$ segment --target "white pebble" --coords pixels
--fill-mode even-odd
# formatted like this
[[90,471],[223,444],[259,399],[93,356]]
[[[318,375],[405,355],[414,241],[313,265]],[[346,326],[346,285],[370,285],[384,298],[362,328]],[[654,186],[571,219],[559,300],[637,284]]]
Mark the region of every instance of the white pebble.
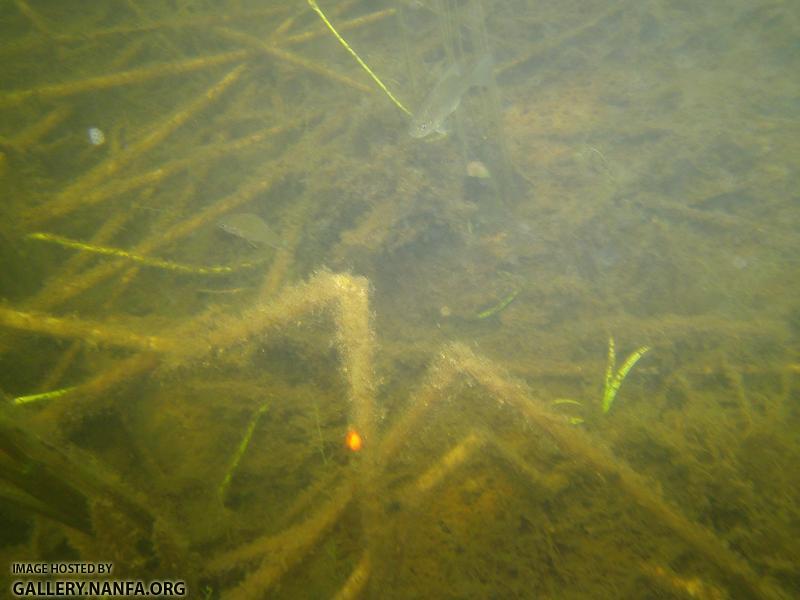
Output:
[[96,127],[91,127],[87,129],[87,135],[89,143],[94,146],[99,146],[104,144],[106,140],[104,132],[100,129]]

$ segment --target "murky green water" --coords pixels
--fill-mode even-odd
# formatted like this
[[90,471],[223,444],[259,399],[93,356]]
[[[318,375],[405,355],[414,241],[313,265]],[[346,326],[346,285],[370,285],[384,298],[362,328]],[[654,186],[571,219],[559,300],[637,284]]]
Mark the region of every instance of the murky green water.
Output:
[[[13,564],[113,563],[112,575],[92,574],[93,581],[185,582],[192,598],[793,598],[800,589],[800,357],[799,263],[800,12],[788,2],[555,2],[472,0],[405,2],[322,0],[318,8],[396,99],[389,98],[336,39],[307,2],[110,0],[102,3],[8,0],[0,4],[0,362],[0,556],[11,581],[54,586],[75,576],[14,573]],[[494,58],[493,82],[466,90],[441,135],[409,136],[410,117],[454,63],[473,64],[488,53]],[[220,230],[218,222],[238,213],[258,217],[282,243],[263,249]]]

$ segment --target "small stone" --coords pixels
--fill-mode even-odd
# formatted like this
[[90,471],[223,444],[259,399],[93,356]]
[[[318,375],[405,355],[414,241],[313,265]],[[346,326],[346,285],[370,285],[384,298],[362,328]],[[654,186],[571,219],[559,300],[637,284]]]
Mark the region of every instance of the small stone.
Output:
[[481,179],[491,179],[491,173],[483,162],[475,160],[469,162],[466,167],[466,173],[468,177],[476,178]]
[[100,129],[96,127],[91,127],[87,129],[87,138],[90,144],[94,146],[100,146],[105,143],[106,139],[104,132]]

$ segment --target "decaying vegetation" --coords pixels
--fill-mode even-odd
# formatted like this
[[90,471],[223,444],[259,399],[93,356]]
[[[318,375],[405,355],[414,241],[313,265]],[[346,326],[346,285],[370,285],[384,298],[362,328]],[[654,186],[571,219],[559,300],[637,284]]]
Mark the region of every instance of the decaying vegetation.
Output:
[[[112,0],[74,8],[45,0],[13,0],[2,5],[0,121],[0,326],[2,413],[0,420],[0,556],[7,560],[113,560],[117,577],[186,579],[194,597],[284,597],[789,598],[800,588],[799,371],[798,207],[797,16],[785,3],[551,2],[452,0],[395,3],[334,0],[318,5],[386,86],[413,112],[446,63],[492,52],[497,84],[466,95],[444,139],[416,140],[407,135],[408,117],[369,79],[306,2]],[[219,218],[236,211],[258,214],[282,238],[279,248],[255,248],[218,230]],[[651,348],[615,382],[613,411],[602,411],[609,336],[614,335],[622,357]],[[347,433],[356,431],[364,447],[344,446]]]

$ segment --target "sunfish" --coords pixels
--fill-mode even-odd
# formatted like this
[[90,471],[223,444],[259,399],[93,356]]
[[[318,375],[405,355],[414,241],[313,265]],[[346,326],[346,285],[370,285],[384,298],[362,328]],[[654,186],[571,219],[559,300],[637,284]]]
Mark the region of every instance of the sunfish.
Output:
[[236,236],[245,240],[252,245],[257,247],[268,246],[275,248],[279,248],[283,247],[283,243],[280,239],[259,216],[251,213],[237,213],[227,215],[218,222],[218,227],[229,234]]
[[491,81],[493,64],[492,56],[486,55],[466,72],[462,74],[462,69],[456,64],[448,69],[434,87],[418,111],[413,117],[409,131],[410,135],[415,138],[423,138],[435,131],[442,134],[447,133],[444,127],[445,120],[457,109],[464,94],[473,87],[490,85]]

